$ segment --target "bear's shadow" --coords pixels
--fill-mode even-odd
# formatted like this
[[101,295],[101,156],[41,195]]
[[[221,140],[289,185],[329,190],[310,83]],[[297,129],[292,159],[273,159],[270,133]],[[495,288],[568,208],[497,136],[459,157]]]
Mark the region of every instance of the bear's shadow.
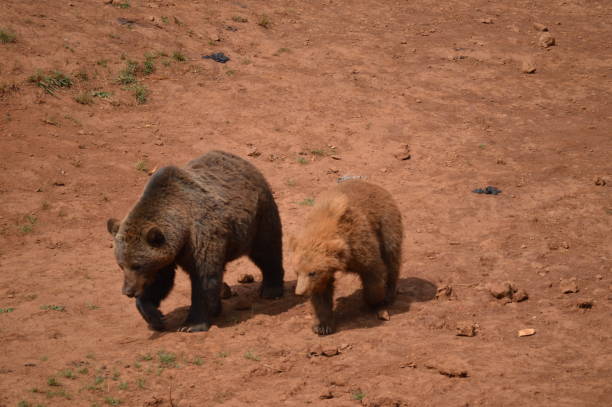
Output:
[[[385,321],[378,319],[375,311],[366,305],[363,299],[363,289],[358,289],[349,296],[337,298],[334,311],[336,327],[336,332],[354,329],[371,328],[385,323]],[[435,298],[437,291],[437,286],[431,282],[426,280],[414,277],[399,278],[397,287],[398,289],[395,301],[391,306],[387,308],[392,321],[394,315],[402,314],[408,312],[413,302],[424,302],[429,301]]]
[[[272,300],[259,298],[259,283],[231,286],[232,291],[235,295],[227,299],[222,300],[223,308],[221,315],[213,320],[213,324],[220,328],[232,326],[245,321],[259,314],[270,315],[278,315],[308,300],[308,297],[294,295],[296,281],[286,281],[284,285],[285,289],[284,297]],[[336,331],[375,327],[385,322],[376,317],[376,313],[369,308],[363,301],[363,289],[358,289],[349,296],[337,298],[334,312],[336,320]],[[429,301],[435,298],[437,287],[429,281],[414,277],[398,279],[398,292],[394,304],[388,308],[390,316],[408,312],[412,303]],[[153,338],[175,331],[180,327],[186,318],[189,311],[189,306],[181,306],[166,314],[164,320],[166,331],[153,333]]]

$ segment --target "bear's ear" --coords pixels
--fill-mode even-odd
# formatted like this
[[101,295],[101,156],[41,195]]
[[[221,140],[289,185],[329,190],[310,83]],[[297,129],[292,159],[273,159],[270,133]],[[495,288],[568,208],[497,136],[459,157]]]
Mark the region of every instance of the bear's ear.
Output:
[[165,237],[163,233],[157,226],[153,226],[147,231],[146,236],[146,240],[148,244],[154,247],[159,247],[163,245],[166,241]]
[[348,257],[348,247],[345,241],[341,239],[334,239],[326,242],[326,251],[329,255],[333,256],[338,259],[343,260]]
[[117,219],[113,218],[109,218],[107,222],[107,229],[110,234],[114,237],[117,233],[119,229],[120,225],[120,223]]

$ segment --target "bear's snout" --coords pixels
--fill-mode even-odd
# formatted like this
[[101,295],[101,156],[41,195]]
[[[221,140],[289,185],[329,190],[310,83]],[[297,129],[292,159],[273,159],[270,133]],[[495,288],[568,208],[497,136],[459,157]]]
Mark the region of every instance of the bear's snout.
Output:
[[133,285],[131,285],[126,282],[125,281],[122,289],[122,293],[128,297],[131,298],[135,297],[140,295],[137,288]]

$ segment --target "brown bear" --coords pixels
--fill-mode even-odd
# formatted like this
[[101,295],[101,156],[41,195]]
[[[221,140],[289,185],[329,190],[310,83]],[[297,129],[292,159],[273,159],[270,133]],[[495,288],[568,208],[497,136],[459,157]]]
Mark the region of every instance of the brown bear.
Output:
[[221,312],[221,294],[225,264],[246,254],[259,267],[263,275],[260,295],[265,298],[280,298],[283,293],[282,234],[280,216],[270,188],[263,176],[252,164],[234,155],[219,151],[211,151],[180,168],[172,166],[161,168],[153,174],[139,200],[123,220],[109,219],[107,223],[108,230],[114,237],[115,257],[124,274],[123,294],[136,298],[136,307],[153,330],[164,330],[163,315],[158,309],[161,301],[168,295],[173,286],[176,266],[179,266],[189,274],[191,282],[191,307],[184,325],[178,330],[187,332],[208,331],[212,318]]
[[394,301],[401,260],[401,252],[403,237],[402,216],[391,195],[384,188],[359,180],[351,180],[339,184],[317,198],[315,206],[310,214],[300,235],[291,241],[296,267],[297,280],[296,295],[310,294],[314,313],[313,331],[321,336],[334,332],[333,304],[334,274],[339,271],[359,274],[363,287],[364,300],[367,304],[381,312]]

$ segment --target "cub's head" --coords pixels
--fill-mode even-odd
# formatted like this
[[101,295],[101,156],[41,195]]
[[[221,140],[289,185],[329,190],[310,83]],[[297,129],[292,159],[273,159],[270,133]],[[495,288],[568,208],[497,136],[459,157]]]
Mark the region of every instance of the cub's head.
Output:
[[345,266],[348,255],[348,247],[345,241],[338,239],[333,239],[325,241],[314,242],[302,241],[292,239],[289,244],[294,253],[294,257],[295,271],[297,275],[297,283],[295,291],[297,295],[307,295],[323,292],[333,278],[335,272],[345,270]]
[[143,294],[144,287],[150,284],[154,281],[157,271],[170,264],[174,261],[175,253],[169,242],[165,233],[159,226],[150,223],[146,224],[131,222],[129,218],[121,222],[114,218],[107,220],[107,229],[114,238],[114,251],[117,262],[124,274],[123,294],[129,297],[137,297]]

